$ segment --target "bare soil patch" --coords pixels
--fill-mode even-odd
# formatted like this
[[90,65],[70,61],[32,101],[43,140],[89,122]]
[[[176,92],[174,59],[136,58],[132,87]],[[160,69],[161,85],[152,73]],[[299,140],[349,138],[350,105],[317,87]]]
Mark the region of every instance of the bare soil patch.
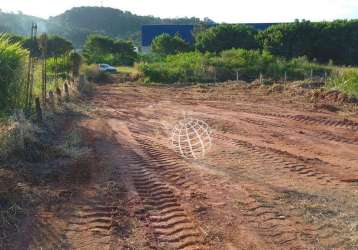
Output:
[[[285,89],[271,89],[239,84],[182,87],[144,86],[122,84],[98,86],[97,93],[88,101],[93,107],[86,118],[69,120],[67,131],[75,129],[81,134],[81,145],[89,150],[89,155],[80,161],[63,163],[57,182],[52,182],[48,190],[56,193],[58,198],[52,201],[42,201],[42,205],[22,227],[26,236],[21,249],[241,249],[358,249],[358,118],[353,105],[309,101],[307,96],[293,95]],[[175,123],[184,118],[184,114],[207,122],[213,130],[213,148],[205,158],[198,160],[186,160],[171,148],[170,141],[171,130]],[[317,105],[334,105],[329,108]]]

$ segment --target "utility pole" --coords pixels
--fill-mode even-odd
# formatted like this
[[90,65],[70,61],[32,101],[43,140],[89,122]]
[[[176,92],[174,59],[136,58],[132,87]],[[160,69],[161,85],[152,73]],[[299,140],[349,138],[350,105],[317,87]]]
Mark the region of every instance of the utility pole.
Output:
[[34,53],[36,49],[37,45],[36,36],[37,38],[37,24],[33,23],[32,23],[31,32],[31,46],[29,55],[28,70],[27,78],[26,91],[27,96],[26,97],[26,104],[28,109],[31,109],[33,93],[34,75],[35,57]]
[[47,56],[47,46],[48,38],[46,33],[44,33],[40,38],[41,55],[42,59],[42,103],[45,104],[46,104],[47,91],[47,62],[46,64]]

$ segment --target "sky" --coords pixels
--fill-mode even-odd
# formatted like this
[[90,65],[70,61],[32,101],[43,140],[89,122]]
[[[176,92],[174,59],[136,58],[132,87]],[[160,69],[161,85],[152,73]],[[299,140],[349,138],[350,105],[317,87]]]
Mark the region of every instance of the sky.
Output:
[[314,21],[358,18],[358,0],[101,0],[7,0],[0,0],[0,9],[9,12],[15,12],[20,11],[27,14],[45,18],[63,13],[64,11],[77,6],[99,6],[110,7],[128,11],[140,15],[151,15],[164,18],[185,17],[196,17],[203,18],[207,17],[217,22],[235,23],[266,22],[289,22],[298,19],[304,19]]

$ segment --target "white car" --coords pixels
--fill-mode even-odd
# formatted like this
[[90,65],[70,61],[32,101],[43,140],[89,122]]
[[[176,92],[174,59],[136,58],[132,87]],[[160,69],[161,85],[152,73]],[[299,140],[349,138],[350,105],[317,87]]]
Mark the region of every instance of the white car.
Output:
[[108,64],[99,64],[99,71],[102,72],[117,73],[117,68],[114,67]]

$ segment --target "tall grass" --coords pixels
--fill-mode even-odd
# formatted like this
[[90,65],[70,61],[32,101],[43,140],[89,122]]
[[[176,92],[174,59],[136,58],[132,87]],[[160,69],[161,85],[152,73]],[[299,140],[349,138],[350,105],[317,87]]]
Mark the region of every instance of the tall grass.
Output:
[[197,52],[184,53],[166,57],[159,62],[143,63],[139,66],[147,81],[152,82],[172,83],[175,82],[202,82],[219,81],[234,80],[238,78],[244,80],[253,80],[258,78],[260,74],[269,79],[276,80],[285,78],[293,80],[301,80],[311,75],[318,75],[323,76],[325,71],[331,71],[328,67],[311,62],[309,62],[307,58],[303,57],[287,60],[273,55],[267,51],[235,49],[224,51],[218,55],[208,53],[204,54]]
[[333,71],[332,76],[328,79],[326,87],[329,89],[333,90],[337,90],[347,94],[348,95],[358,98],[358,68],[334,68]]
[[13,109],[19,108],[23,106],[25,101],[26,95],[25,91],[26,69],[27,62],[26,61],[28,54],[27,50],[23,49],[19,43],[12,43],[7,35],[1,34],[0,37],[0,115],[8,112]]

